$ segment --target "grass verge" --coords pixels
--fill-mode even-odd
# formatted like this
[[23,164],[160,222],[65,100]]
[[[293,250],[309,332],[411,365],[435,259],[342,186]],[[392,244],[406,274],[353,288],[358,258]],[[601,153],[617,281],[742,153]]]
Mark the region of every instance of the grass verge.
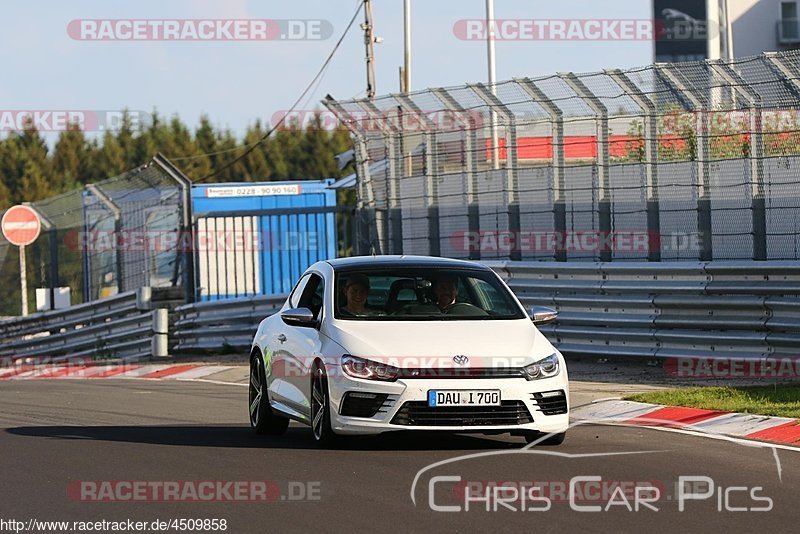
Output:
[[680,406],[723,411],[795,418],[800,419],[800,385],[779,385],[777,386],[715,387],[702,387],[649,392],[626,397],[626,400],[672,406]]

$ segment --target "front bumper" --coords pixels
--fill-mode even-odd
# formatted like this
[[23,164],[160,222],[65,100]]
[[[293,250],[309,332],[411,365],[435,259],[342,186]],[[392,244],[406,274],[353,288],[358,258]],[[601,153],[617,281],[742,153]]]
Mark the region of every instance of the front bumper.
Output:
[[[402,379],[395,382],[383,382],[354,379],[340,375],[329,380],[331,409],[331,424],[336,434],[365,435],[396,431],[440,431],[470,433],[493,432],[528,432],[559,433],[567,430],[569,423],[569,412],[547,416],[542,410],[547,411],[547,403],[535,398],[536,394],[558,391],[564,391],[569,407],[569,394],[566,372],[562,371],[558,376],[547,379],[528,381],[523,378],[446,379]],[[465,414],[467,424],[456,424],[451,420],[434,424],[418,424],[422,419],[430,422],[430,418],[420,417],[409,422],[409,407],[414,406],[417,414],[427,402],[428,390],[496,390],[500,390],[503,403],[508,405],[501,410],[505,415],[503,424],[486,424],[492,417],[480,418]],[[378,413],[371,417],[353,417],[342,415],[343,399],[347,392],[375,393],[387,396]],[[520,417],[511,417],[511,404],[517,404],[512,413]],[[428,411],[439,410],[431,407]]]

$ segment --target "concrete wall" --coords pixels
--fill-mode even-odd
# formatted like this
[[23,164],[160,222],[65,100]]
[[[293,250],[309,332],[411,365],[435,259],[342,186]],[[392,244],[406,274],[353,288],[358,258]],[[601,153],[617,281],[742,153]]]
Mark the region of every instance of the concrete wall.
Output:
[[789,47],[779,45],[778,38],[777,25],[781,15],[781,0],[728,0],[730,15],[733,22],[734,46],[734,52],[736,57],[756,55],[766,51],[775,51],[784,50]]

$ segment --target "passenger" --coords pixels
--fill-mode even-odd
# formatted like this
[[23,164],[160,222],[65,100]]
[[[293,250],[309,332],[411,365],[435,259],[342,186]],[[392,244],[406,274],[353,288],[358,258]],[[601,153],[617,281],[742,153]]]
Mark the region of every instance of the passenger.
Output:
[[351,315],[357,316],[374,315],[373,311],[367,308],[367,302],[370,286],[368,277],[362,274],[348,276],[345,286],[344,296],[346,304],[342,306],[342,311]]
[[434,294],[436,297],[436,304],[440,311],[444,311],[449,307],[455,304],[458,296],[458,284],[457,277],[453,275],[443,275],[436,278],[433,282],[432,287]]

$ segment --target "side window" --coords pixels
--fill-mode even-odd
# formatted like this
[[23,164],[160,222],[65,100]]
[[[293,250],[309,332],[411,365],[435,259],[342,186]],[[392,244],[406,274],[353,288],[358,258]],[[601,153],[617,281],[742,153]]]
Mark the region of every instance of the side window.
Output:
[[319,318],[323,306],[324,298],[324,281],[322,277],[316,274],[311,274],[300,299],[298,307],[304,307],[310,309],[314,315],[315,318]]
[[479,279],[474,279],[474,287],[479,296],[480,300],[485,301],[485,305],[481,306],[491,313],[502,315],[510,315],[515,313],[515,310],[508,298],[499,293],[497,289],[487,282]]
[[290,308],[296,308],[300,307],[299,303],[303,294],[303,291],[307,283],[311,276],[312,275],[308,274],[303,276],[297,284],[291,294],[289,298],[289,304]]

